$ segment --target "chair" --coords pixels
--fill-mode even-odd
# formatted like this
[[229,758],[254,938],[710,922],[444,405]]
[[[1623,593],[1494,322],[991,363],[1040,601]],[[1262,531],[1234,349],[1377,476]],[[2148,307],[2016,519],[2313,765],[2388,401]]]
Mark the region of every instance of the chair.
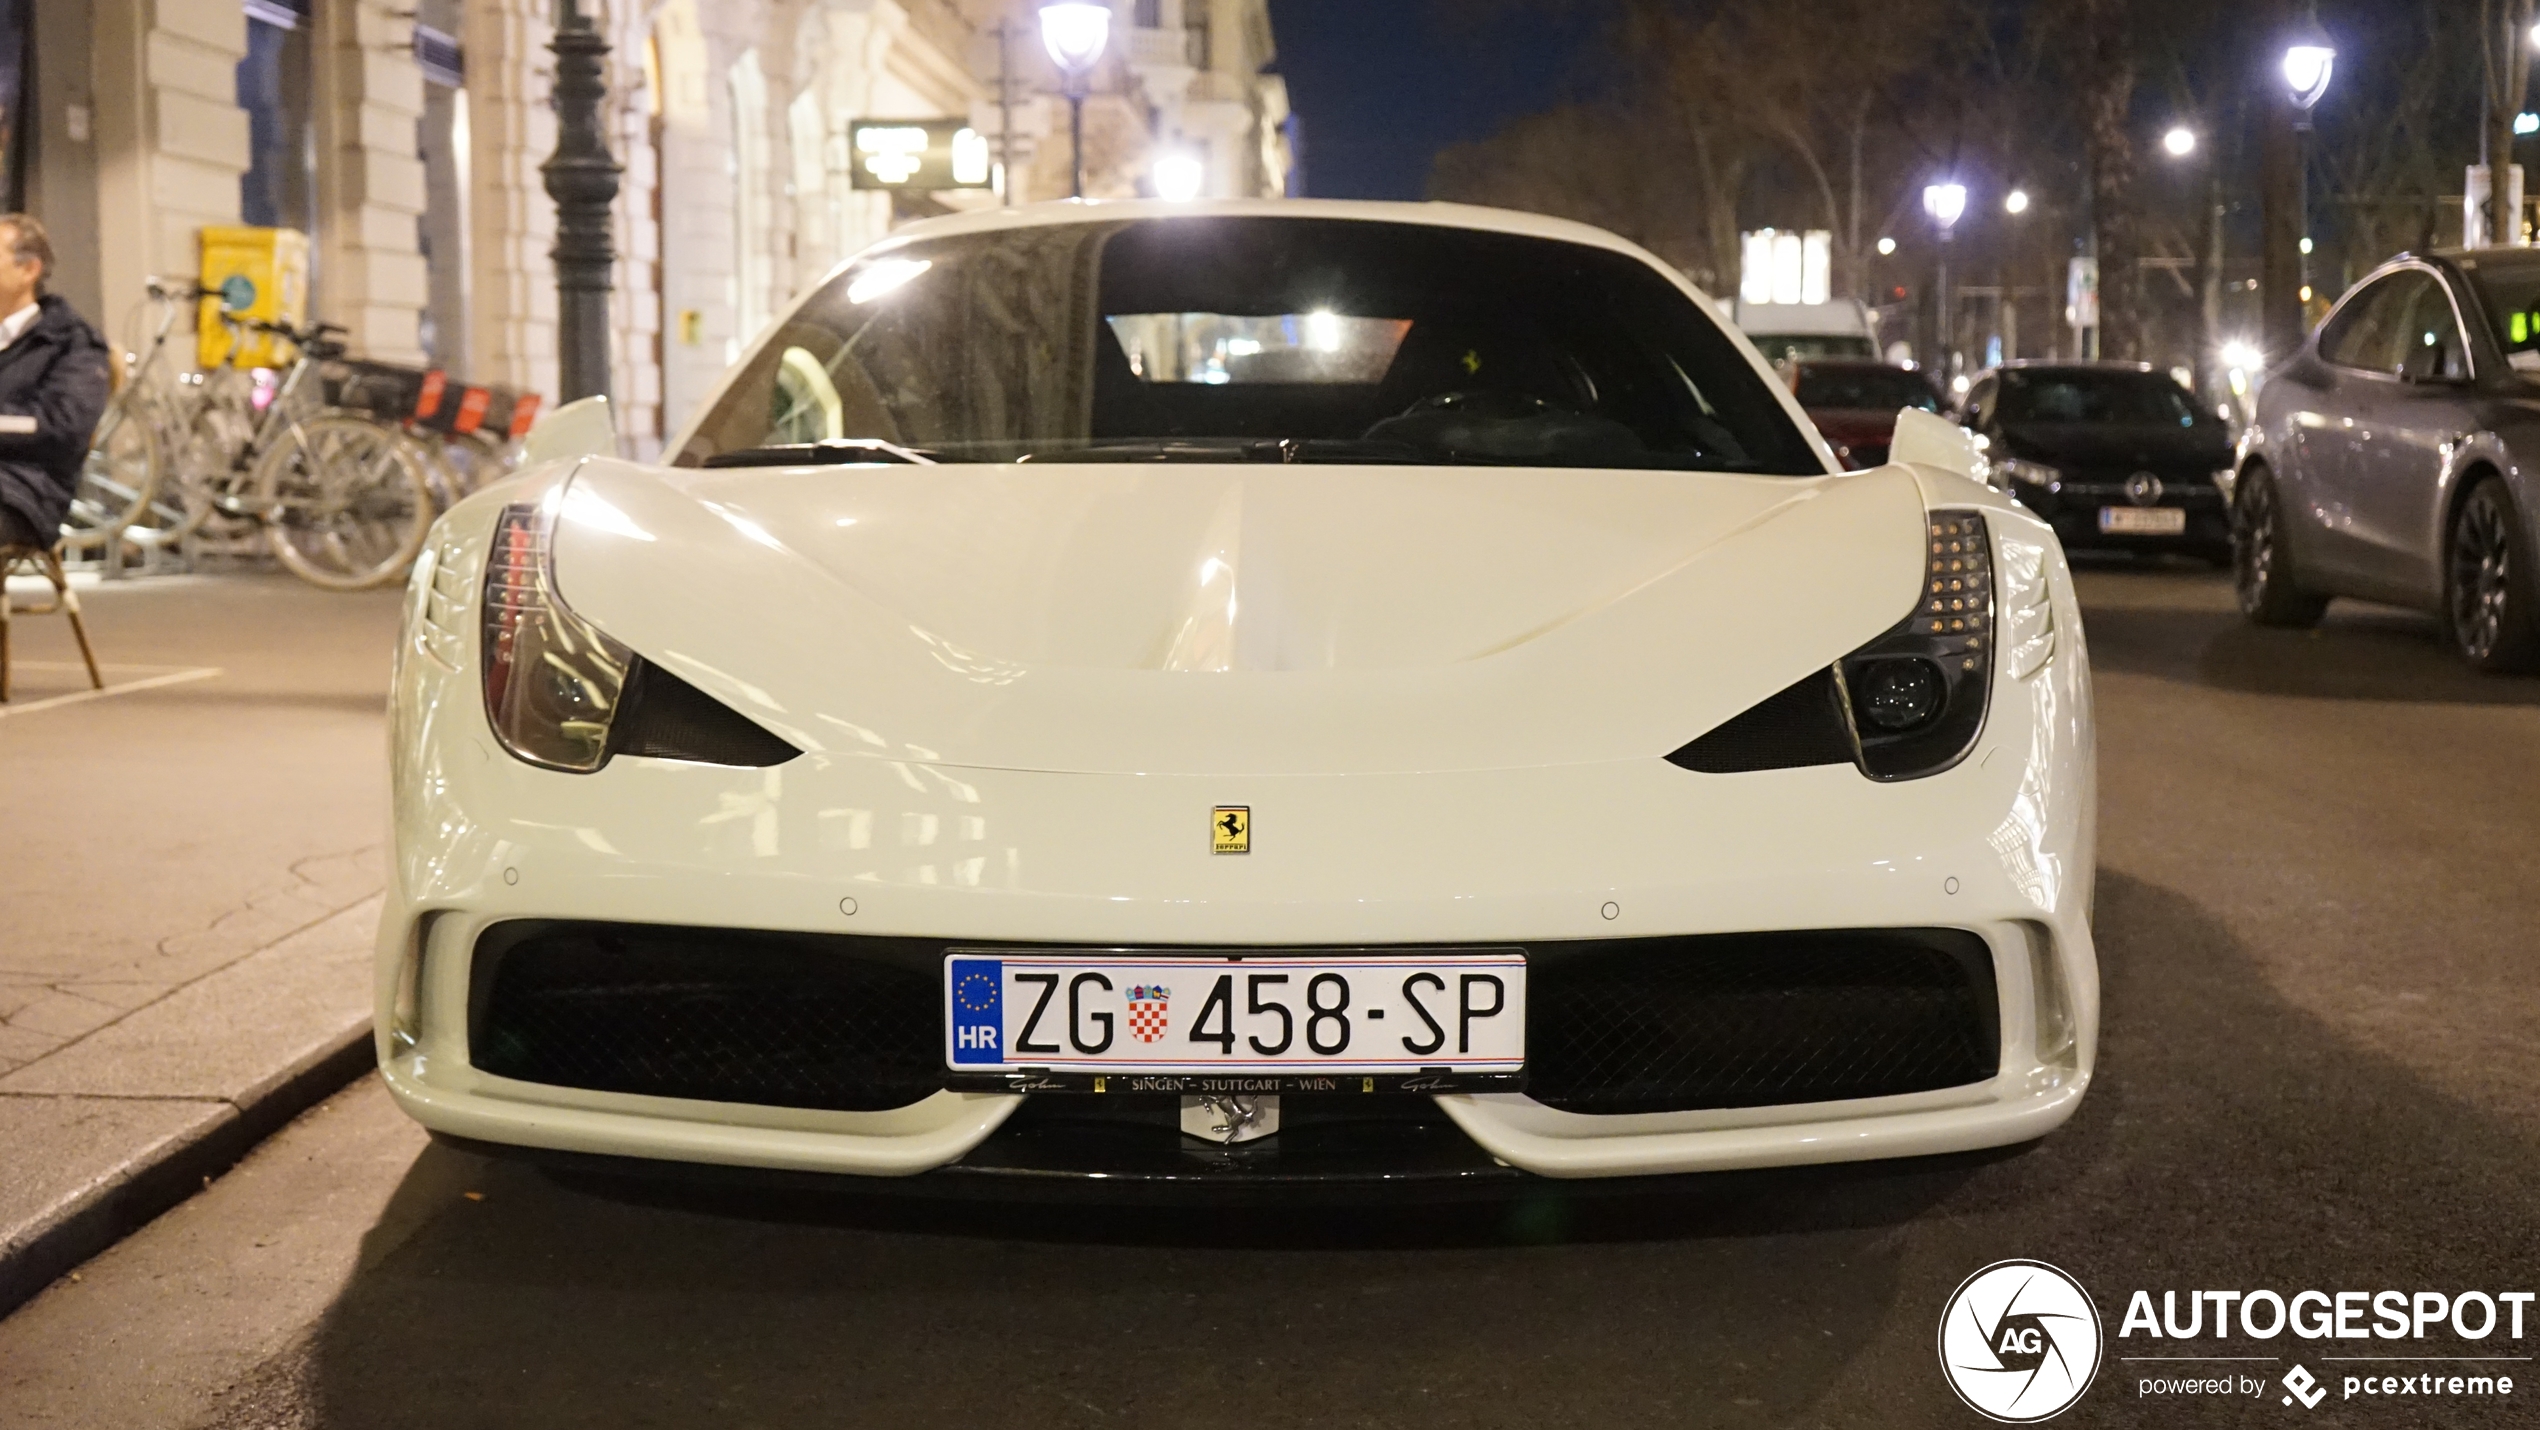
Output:
[[[37,615],[59,612],[68,617],[94,689],[103,690],[104,684],[87,634],[77,599],[64,572],[58,543],[49,548],[26,545],[0,545],[0,705],[9,701],[11,668],[11,629],[13,613]],[[43,577],[55,590],[51,603],[17,608],[5,589],[7,576],[22,569]]]

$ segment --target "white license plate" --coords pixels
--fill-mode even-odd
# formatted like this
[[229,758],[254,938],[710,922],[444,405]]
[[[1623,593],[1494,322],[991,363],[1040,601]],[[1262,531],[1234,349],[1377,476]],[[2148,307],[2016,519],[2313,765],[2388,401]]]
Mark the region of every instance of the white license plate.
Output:
[[2098,528],[2104,534],[2178,535],[2185,531],[2187,513],[2182,508],[2142,507],[2102,507],[2098,515]]
[[1324,1071],[1375,1074],[1433,1071],[1516,1072],[1524,1062],[1525,957],[1517,950],[1448,951],[1356,957],[1259,955],[1190,956],[966,950],[949,953],[945,964],[947,1066],[956,1071],[991,1073],[1016,1069],[1179,1074]]

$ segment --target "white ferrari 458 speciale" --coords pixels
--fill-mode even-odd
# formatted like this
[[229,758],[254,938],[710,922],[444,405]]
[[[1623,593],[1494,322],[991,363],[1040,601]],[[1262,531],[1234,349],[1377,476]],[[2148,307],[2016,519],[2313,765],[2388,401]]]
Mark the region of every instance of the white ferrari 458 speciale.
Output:
[[378,1052],[394,1097],[437,1135],[482,1147],[1016,1187],[1429,1189],[1925,1154],[2034,1140],[2072,1115],[2093,1073],[2098,983],[2090,930],[2096,778],[2088,665],[2070,577],[2053,532],[1989,485],[1973,440],[1937,417],[1905,412],[1888,466],[1846,473],[1757,354],[1675,272],[1612,234],[1550,219],[1444,205],[1248,202],[1052,204],[916,223],[841,267],[762,334],[657,463],[622,460],[598,407],[554,413],[523,470],[449,510],[415,571],[393,689],[394,875],[378,947]]

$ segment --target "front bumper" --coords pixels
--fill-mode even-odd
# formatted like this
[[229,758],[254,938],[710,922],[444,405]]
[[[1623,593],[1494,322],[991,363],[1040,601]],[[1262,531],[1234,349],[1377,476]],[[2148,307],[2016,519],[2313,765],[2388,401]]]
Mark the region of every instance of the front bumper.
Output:
[[[944,770],[853,758],[753,771],[626,759],[589,778],[530,769],[465,729],[421,742],[401,779],[398,884],[381,929],[379,1046],[388,1087],[412,1116],[439,1132],[496,1144],[769,1168],[900,1176],[997,1156],[987,1144],[1024,1100],[1011,1094],[942,1092],[888,1111],[826,1111],[599,1092],[501,1078],[473,1066],[468,1045],[471,951],[494,924],[555,918],[941,939],[1158,946],[1525,942],[1829,927],[1972,929],[1990,950],[1999,1002],[2000,1070],[1985,1083],[1889,1098],[1624,1115],[1566,1113],[1519,1094],[1446,1096],[1435,1103],[1481,1153],[1541,1176],[1584,1177],[1851,1160],[1973,1149],[2035,1139],[2069,1116],[2090,1080],[2097,1016],[2095,959],[2088,934],[2088,764],[2071,692],[2046,676],[2003,688],[1984,741],[1958,770],[1927,780],[1881,786],[1844,766],[1710,777],[1651,762],[1462,774],[1241,780],[1259,832],[1249,860],[1210,860],[1187,815],[1228,799],[1225,780]],[[1434,848],[1436,827],[1467,831],[1451,854]]]
[[2124,508],[2136,506],[2116,483],[2065,482],[2055,489],[2021,484],[2012,489],[2015,500],[2052,526],[2065,549],[2182,553],[2216,559],[2229,555],[2231,535],[2228,506],[2218,489],[2208,486],[2170,489],[2150,507],[2184,510],[2185,528],[2179,535],[2152,535],[2100,531],[2098,513],[2104,507]]

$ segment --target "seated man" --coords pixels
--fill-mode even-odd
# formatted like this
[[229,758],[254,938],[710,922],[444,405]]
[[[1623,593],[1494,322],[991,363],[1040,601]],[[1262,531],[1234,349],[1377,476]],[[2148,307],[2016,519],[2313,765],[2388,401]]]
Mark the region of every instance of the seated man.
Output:
[[39,293],[54,264],[51,247],[41,223],[23,214],[0,215],[0,546],[53,547],[76,487],[92,433],[110,396],[109,352],[98,334],[59,297]]

